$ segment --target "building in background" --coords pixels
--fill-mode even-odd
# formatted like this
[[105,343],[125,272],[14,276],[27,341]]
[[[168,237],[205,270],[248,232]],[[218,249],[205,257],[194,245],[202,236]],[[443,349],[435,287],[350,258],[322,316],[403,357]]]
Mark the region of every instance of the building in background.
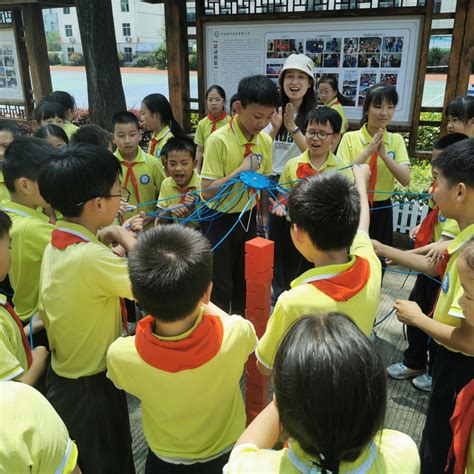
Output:
[[[117,50],[122,53],[125,63],[132,63],[138,56],[149,54],[156,50],[164,40],[164,9],[162,4],[151,4],[138,0],[112,0],[112,5],[117,45]],[[76,11],[72,6],[63,8],[49,9],[43,9],[43,16],[46,32],[58,31],[60,36],[60,42],[63,62],[67,64],[72,54],[77,53],[82,53],[82,47]]]

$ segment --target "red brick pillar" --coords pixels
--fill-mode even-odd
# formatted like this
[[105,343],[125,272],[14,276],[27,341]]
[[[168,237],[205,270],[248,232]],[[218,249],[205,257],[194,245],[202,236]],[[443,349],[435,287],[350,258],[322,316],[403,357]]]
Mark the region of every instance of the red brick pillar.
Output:
[[[258,338],[262,337],[265,331],[271,308],[271,284],[273,276],[274,242],[263,238],[258,237],[246,242],[245,249],[246,253],[245,268],[246,290],[246,318],[252,322],[255,328]],[[256,357],[253,353],[249,358],[246,371],[246,401],[247,423],[252,421],[268,403],[268,387],[269,379],[258,372],[256,365]]]

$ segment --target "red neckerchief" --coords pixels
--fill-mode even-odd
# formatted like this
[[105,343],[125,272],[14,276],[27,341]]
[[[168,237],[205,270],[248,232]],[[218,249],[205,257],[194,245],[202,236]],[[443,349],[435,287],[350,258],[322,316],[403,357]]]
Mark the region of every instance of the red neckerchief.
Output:
[[474,426],[474,380],[471,380],[461,391],[457,397],[455,408],[452,416],[450,422],[453,433],[453,438],[448,455],[447,463],[445,469],[445,473],[449,469],[453,456],[455,457],[454,474],[464,474],[467,466],[467,457],[472,427]]
[[439,275],[442,281],[449,261],[451,257],[451,253],[450,255],[447,250],[446,249],[441,259],[438,264],[437,269]]
[[434,228],[438,221],[439,209],[437,205],[426,217],[421,224],[417,234],[416,233],[415,248],[419,248],[424,246],[428,244],[432,241]]
[[180,195],[179,204],[183,204],[186,196],[189,192],[194,191],[196,188],[192,186],[191,187],[187,187],[181,188],[177,187],[178,190]]
[[172,132],[171,131],[170,129],[164,136],[159,139],[159,140],[152,136],[152,137],[150,140],[149,154],[155,156],[155,152],[157,147],[168,134]]
[[347,301],[359,293],[366,285],[370,277],[370,266],[368,261],[364,258],[357,256],[356,255],[354,264],[350,268],[339,274],[331,278],[312,281],[308,282],[309,283],[334,300],[340,302]]
[[186,338],[179,340],[162,340],[153,333],[155,323],[153,316],[148,316],[139,321],[136,329],[135,346],[139,355],[147,364],[164,371],[174,373],[200,367],[214,358],[221,348],[223,337],[223,325],[220,317],[204,314],[201,321],[193,331]]
[[369,180],[369,190],[368,188],[369,196],[369,203],[370,207],[373,207],[374,199],[375,195],[375,191],[377,176],[377,168],[378,152],[375,152],[371,157],[369,163],[370,172],[371,172]]
[[[67,231],[59,229],[55,229],[52,233],[51,245],[57,249],[62,250],[68,247],[68,246],[80,243],[88,243],[91,242],[77,235]],[[130,335],[128,329],[128,317],[124,299],[120,298],[121,313],[122,319],[122,324],[125,331]]]
[[211,131],[212,134],[217,128],[217,123],[225,119],[227,115],[226,111],[224,110],[219,116],[215,117],[210,113],[207,116],[208,120],[210,120],[212,124]]
[[239,139],[236,131],[233,125],[234,117],[236,116],[232,117],[229,123],[230,128],[231,128],[235,135],[239,144],[240,145],[245,147],[243,154],[243,158],[247,157],[248,155],[252,153],[252,148],[255,144],[251,142],[249,142],[242,144]]
[[140,199],[138,182],[136,176],[134,172],[133,167],[139,163],[135,161],[129,162],[125,160],[120,160],[121,164],[127,168],[127,170],[123,184],[123,187],[127,188],[128,183],[130,178],[136,197],[138,203],[140,203]]
[[309,163],[299,163],[296,171],[296,175],[299,179],[303,179],[317,174],[319,173],[319,171],[314,169]]
[[21,335],[22,343],[26,355],[27,361],[27,365],[29,369],[32,362],[32,355],[30,346],[27,337],[24,332],[23,326],[18,316],[11,305],[7,302],[2,305],[7,311],[11,316],[17,325]]

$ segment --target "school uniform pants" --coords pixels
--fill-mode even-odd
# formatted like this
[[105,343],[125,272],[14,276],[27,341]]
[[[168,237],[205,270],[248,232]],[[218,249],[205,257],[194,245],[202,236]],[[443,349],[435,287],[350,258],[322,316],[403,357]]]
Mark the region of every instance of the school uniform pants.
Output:
[[77,379],[70,379],[59,376],[49,367],[47,375],[47,388],[46,397],[58,413],[68,429],[71,439],[76,441],[79,453],[78,464],[83,474],[135,474],[132,449],[128,409],[124,392],[115,388],[113,384],[106,376],[106,372]]
[[227,463],[230,455],[230,451],[212,460],[201,463],[197,462],[189,465],[169,463],[157,457],[149,448],[145,469],[145,474],[222,474],[224,467]]
[[213,286],[211,301],[225,311],[245,317],[246,295],[245,270],[245,242],[256,237],[256,221],[255,210],[243,214],[238,223],[240,213],[219,213],[214,220],[203,224],[203,233],[210,241],[213,247],[220,242],[214,251]]
[[392,201],[390,199],[382,201],[374,201],[370,214],[370,221],[369,234],[371,239],[374,239],[386,245],[392,246],[393,240],[393,218]]
[[[432,340],[430,343],[435,356],[433,365],[432,388],[425,425],[423,431],[420,450],[421,464],[421,474],[443,474],[453,436],[449,420],[453,413],[457,396],[464,386],[474,378],[474,358],[447,349]],[[451,466],[447,473],[453,473],[453,464]]]
[[[435,355],[430,349],[432,345],[429,345],[430,338],[425,332],[418,328],[413,326],[407,325],[406,330],[407,332],[408,346],[404,353],[403,363],[408,367],[415,370],[426,368],[427,356],[428,350],[430,355],[430,362],[428,368],[428,373],[432,374],[432,368]],[[430,315],[433,309],[441,283],[439,278],[434,279],[419,273],[409,297],[409,301],[416,301],[425,315]]]
[[274,266],[274,276],[272,285],[273,291],[273,300],[275,302],[282,292],[290,289],[290,285],[293,280],[312,267],[312,264],[301,255],[293,244],[290,233],[291,223],[287,221],[286,217],[280,217],[270,214],[270,225],[269,238],[275,243]]

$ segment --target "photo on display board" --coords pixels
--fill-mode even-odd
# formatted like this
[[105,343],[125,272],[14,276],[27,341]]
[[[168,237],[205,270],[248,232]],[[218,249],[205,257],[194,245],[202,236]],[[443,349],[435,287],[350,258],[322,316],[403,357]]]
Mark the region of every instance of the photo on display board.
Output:
[[359,43],[359,53],[378,53],[382,50],[381,49],[382,38],[378,37],[363,37],[365,38],[360,38]]
[[382,51],[385,52],[393,52],[398,53],[402,52],[403,48],[404,38],[402,37],[384,37],[383,42],[383,46]]
[[275,39],[267,41],[267,58],[275,59],[277,58],[281,59],[285,59],[291,54],[297,52],[295,43],[295,39]]
[[344,45],[343,50],[344,54],[346,54],[350,55],[358,52],[359,38],[354,37],[356,38],[344,38]]
[[401,62],[402,54],[400,53],[384,53],[386,54],[382,54],[381,65],[381,67],[386,68],[397,68],[401,66]]
[[398,74],[396,74],[382,73],[380,76],[380,83],[386,85],[392,86],[396,86],[397,84],[397,78]]
[[281,72],[283,65],[283,64],[279,63],[281,64],[267,64],[266,67],[266,75],[270,77],[274,76],[277,77],[278,77]]
[[357,67],[357,55],[353,54],[349,55],[344,55],[343,58],[343,62],[342,66],[345,68],[353,68]]
[[307,54],[311,54],[322,53],[324,50],[324,39],[320,38],[313,38],[315,39],[310,39],[306,40],[306,52]]
[[328,53],[340,53],[341,51],[341,38],[331,38],[326,40],[325,45],[325,52]]
[[380,54],[374,54],[370,53],[372,54],[359,54],[358,57],[357,67],[360,68],[379,68],[380,66]]
[[355,106],[357,95],[358,76],[357,72],[350,71],[346,71],[343,75],[342,86],[340,85],[341,92],[347,99],[352,102],[346,105]]
[[328,68],[334,68],[339,67],[340,61],[340,55],[338,54],[324,54],[323,59],[323,67]]
[[322,67],[323,63],[323,54],[316,54],[308,53],[307,56],[312,59],[315,67]]
[[371,86],[375,85],[377,81],[376,78],[377,74],[361,74],[360,76],[359,85],[359,89],[358,106],[363,106],[365,99],[367,91]]

